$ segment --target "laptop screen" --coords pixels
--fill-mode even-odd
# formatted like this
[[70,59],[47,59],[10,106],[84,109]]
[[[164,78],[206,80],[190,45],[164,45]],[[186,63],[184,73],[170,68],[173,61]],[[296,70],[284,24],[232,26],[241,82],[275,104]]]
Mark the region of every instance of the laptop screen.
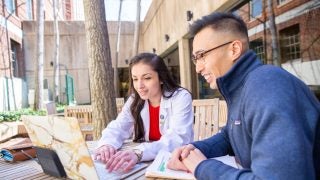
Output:
[[28,132],[30,138],[34,146],[50,149],[56,152],[63,166],[68,177],[72,179],[84,178],[85,179],[98,179],[94,164],[92,160],[85,142],[82,135],[77,119],[73,117],[67,117],[67,118],[51,116],[22,116],[22,121],[23,121]]
[[[75,179],[122,179],[138,171],[147,167],[147,163],[142,163],[136,164],[132,170],[126,173],[116,172],[110,173],[105,169],[105,165],[102,163],[97,161],[93,161],[86,143],[84,139],[78,122],[76,118],[71,117],[41,116],[22,116],[21,118],[24,123],[30,138],[34,146],[45,148],[55,151],[55,152],[59,158],[68,178]],[[91,149],[94,146],[90,145]]]

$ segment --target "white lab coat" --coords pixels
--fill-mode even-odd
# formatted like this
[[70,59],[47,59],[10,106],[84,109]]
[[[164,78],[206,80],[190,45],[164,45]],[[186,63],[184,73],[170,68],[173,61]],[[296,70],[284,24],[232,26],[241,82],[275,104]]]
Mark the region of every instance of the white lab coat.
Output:
[[[135,148],[143,151],[142,161],[153,160],[161,148],[171,152],[173,150],[177,147],[187,144],[193,141],[193,121],[194,117],[192,109],[192,99],[191,94],[186,90],[181,88],[176,91],[172,97],[168,99],[163,97],[161,98],[159,114],[159,122],[161,137],[159,141],[149,142],[150,121],[148,101],[145,101],[144,107],[140,113],[142,118],[145,131],[145,142]],[[108,126],[102,132],[102,136],[98,143],[98,147],[107,144],[114,146],[116,149],[120,148],[125,140],[132,136],[134,127],[134,120],[131,113],[130,108],[133,99],[131,96],[125,104],[116,120],[110,122]]]

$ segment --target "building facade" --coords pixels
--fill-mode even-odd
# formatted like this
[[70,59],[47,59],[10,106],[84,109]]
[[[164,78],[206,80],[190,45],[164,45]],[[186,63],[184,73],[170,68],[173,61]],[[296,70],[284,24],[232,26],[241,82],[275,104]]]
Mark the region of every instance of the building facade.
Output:
[[[176,0],[172,1],[164,0],[153,0],[144,20],[140,25],[139,52],[154,52],[163,57],[175,79],[184,87],[191,91],[194,99],[221,97],[217,90],[211,90],[205,80],[195,72],[195,68],[190,60],[192,53],[192,38],[188,33],[188,28],[195,20],[215,11],[229,11],[242,17],[247,24],[250,41],[250,46],[258,55],[265,64],[273,64],[269,18],[267,5],[269,0],[253,0],[249,1],[227,0],[216,1],[206,0]],[[319,94],[320,80],[320,25],[318,20],[320,16],[320,0],[272,0],[276,26],[280,56],[280,62],[281,66],[308,84],[315,92]],[[2,0],[1,23],[1,46],[0,77],[10,77],[10,71],[16,77],[20,77],[26,82],[29,90],[34,87],[34,69],[33,64],[35,60],[35,37],[36,21],[31,21],[36,18],[34,1],[24,0]],[[64,76],[67,72],[74,77],[75,95],[78,104],[85,104],[90,103],[90,94],[88,72],[88,60],[85,41],[84,21],[60,21],[59,25],[60,31],[60,54],[61,98],[65,96]],[[129,77],[128,72],[128,61],[132,55],[132,46],[134,30],[134,22],[122,22],[119,57],[118,61],[120,92],[122,97],[126,95]],[[48,87],[52,93],[53,69],[52,65],[54,40],[53,35],[52,8],[51,1],[46,1],[45,46],[45,63],[44,68]],[[84,16],[80,10],[84,5],[78,1],[64,0],[59,2],[62,8],[60,16],[67,20],[78,19]],[[108,29],[112,60],[116,59],[115,54],[118,22],[108,22]],[[3,11],[3,7],[10,6],[9,2],[21,2],[25,2],[16,9],[17,15],[10,15],[10,9]],[[8,35],[4,35],[6,30]]]
[[[176,62],[174,66],[178,66],[179,76],[181,85],[191,90],[194,98],[211,98],[220,96],[218,92],[210,89],[207,83],[203,78],[196,74],[194,67],[190,62],[192,47],[192,38],[188,33],[188,26],[196,19],[215,11],[226,11],[234,13],[242,17],[247,24],[250,41],[250,47],[255,50],[264,63],[269,64],[274,64],[271,52],[271,36],[269,24],[269,15],[266,10],[267,8],[268,0],[234,1],[230,0],[226,1],[198,1],[194,0],[186,1],[180,0],[174,1],[154,0],[144,21],[142,27],[142,34],[143,50],[153,51],[159,54],[169,62]],[[280,51],[280,65],[285,69],[299,78],[311,87],[319,97],[320,75],[320,58],[319,54],[320,46],[320,25],[318,20],[320,16],[320,2],[317,0],[272,0],[276,26],[276,34],[279,40],[278,43]]]
[[[36,0],[0,0],[0,87],[1,91],[0,95],[0,99],[3,103],[0,104],[0,110],[10,110],[28,106],[27,97],[28,87],[25,81],[26,77],[26,67],[25,54],[23,46],[24,42],[24,34],[22,22],[29,21],[34,21],[36,18],[36,6],[37,8]],[[61,20],[68,19],[70,16],[71,0],[57,0],[59,9],[58,19]],[[52,0],[48,1],[44,1],[44,9],[45,13],[44,16],[45,20],[53,20],[53,13]]]

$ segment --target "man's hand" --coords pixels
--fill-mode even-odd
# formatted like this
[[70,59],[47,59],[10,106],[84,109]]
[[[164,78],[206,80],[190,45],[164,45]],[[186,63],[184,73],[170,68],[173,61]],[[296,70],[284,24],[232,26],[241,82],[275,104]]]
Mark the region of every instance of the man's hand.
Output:
[[194,172],[197,166],[203,161],[207,159],[201,152],[200,150],[195,148],[194,150],[190,151],[189,150],[189,154],[186,158],[182,159],[182,162],[188,170],[194,174]]
[[188,144],[188,145],[183,146],[175,149],[172,154],[171,158],[168,163],[167,166],[169,169],[178,170],[189,171],[187,167],[185,165],[182,160],[186,158],[193,149],[195,149],[195,148],[192,144]]
[[103,162],[106,163],[117,151],[113,146],[109,145],[104,145],[95,150],[94,156],[94,160],[98,160]]
[[138,158],[134,151],[130,150],[125,150],[123,151],[118,151],[117,153],[110,157],[106,164],[106,169],[110,170],[109,171],[109,172],[116,171],[120,170],[124,172],[127,172],[133,168],[136,163],[138,163]]

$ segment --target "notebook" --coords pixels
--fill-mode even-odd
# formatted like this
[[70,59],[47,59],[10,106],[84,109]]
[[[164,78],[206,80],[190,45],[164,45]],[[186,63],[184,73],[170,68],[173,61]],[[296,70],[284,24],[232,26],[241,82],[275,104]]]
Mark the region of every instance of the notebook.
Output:
[[[197,179],[193,176],[193,174],[185,172],[186,171],[172,170],[167,168],[167,164],[169,160],[171,157],[171,153],[167,151],[164,150],[160,150],[155,159],[152,163],[146,170],[145,176],[148,177],[155,178],[174,179],[193,180]],[[242,169],[241,168],[236,162],[234,156],[231,156],[228,155],[224,156],[211,158],[217,160],[225,164],[233,167],[238,169]]]
[[21,118],[26,128],[30,138],[34,146],[42,148],[46,148],[54,151],[60,160],[68,178],[73,179],[120,179],[124,179],[136,172],[147,167],[147,163],[142,163],[136,164],[132,170],[127,173],[120,172],[114,172],[110,173],[105,169],[105,165],[98,161],[94,161],[85,141],[81,132],[79,124],[76,118],[72,117],[63,118],[65,117],[47,116],[22,116]]

